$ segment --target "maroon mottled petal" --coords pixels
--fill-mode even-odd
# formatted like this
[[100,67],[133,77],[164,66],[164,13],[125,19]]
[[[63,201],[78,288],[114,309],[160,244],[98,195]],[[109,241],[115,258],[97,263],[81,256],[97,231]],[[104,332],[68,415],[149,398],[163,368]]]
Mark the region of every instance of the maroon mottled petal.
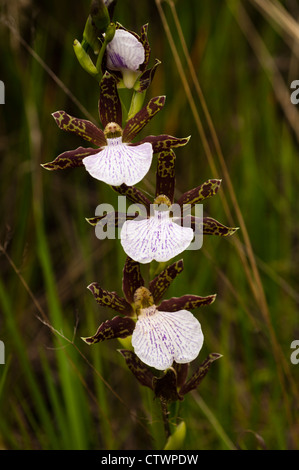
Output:
[[155,304],[158,305],[161,299],[166,291],[170,285],[180,272],[182,272],[184,267],[183,265],[183,261],[182,259],[172,264],[167,267],[152,280],[149,285],[149,289],[153,296]]
[[135,353],[129,350],[123,350],[119,350],[125,360],[127,365],[131,371],[140,383],[141,385],[149,387],[151,389],[153,389],[153,382],[154,376],[152,372],[149,367],[144,364],[138,357]]
[[123,317],[115,316],[112,320],[108,320],[102,323],[99,327],[94,335],[89,337],[81,337],[87,344],[94,344],[106,340],[118,338],[125,338],[132,335],[135,327],[135,321],[128,317]]
[[90,218],[86,218],[86,220],[90,225],[95,226],[99,223],[103,228],[106,224],[107,228],[109,227],[118,227],[122,225],[126,220],[132,220],[136,218],[137,215],[138,217],[138,211],[134,214],[128,214],[116,212],[112,212],[105,215],[92,217]]
[[201,233],[204,235],[228,236],[232,235],[239,229],[237,228],[227,227],[214,219],[209,217],[205,217],[201,219],[191,215],[191,226],[197,233]]
[[125,299],[121,297],[115,292],[110,292],[101,288],[98,283],[94,282],[87,287],[92,293],[97,302],[102,306],[108,307],[115,310],[119,313],[126,315],[133,315],[133,310],[131,306]]
[[133,303],[135,291],[140,287],[144,286],[144,281],[140,269],[140,264],[129,257],[127,257],[126,260],[123,271],[123,292],[127,301],[131,304]]
[[217,353],[210,353],[208,356],[199,367],[196,371],[191,377],[182,387],[180,391],[180,395],[184,395],[192,390],[196,389],[200,384],[206,375],[210,368],[213,362],[221,357],[222,357],[222,355]]
[[160,195],[166,195],[169,199],[172,204],[174,200],[175,182],[175,164],[176,156],[174,152],[170,149],[159,153],[157,161],[156,182],[156,197]]
[[91,148],[78,147],[77,149],[64,152],[58,156],[51,162],[40,165],[44,168],[48,170],[60,170],[70,168],[79,167],[83,166],[82,160],[86,157],[95,154],[99,153],[100,150]]
[[213,196],[217,193],[220,187],[221,183],[221,179],[210,179],[199,186],[185,193],[178,199],[177,203],[180,205],[187,204],[191,204],[192,206],[201,202],[204,200]]
[[100,85],[99,113],[101,122],[104,128],[105,128],[108,123],[113,122],[117,123],[122,128],[122,113],[121,104],[118,93],[117,87],[117,83],[115,79],[109,72],[105,72],[102,78]]
[[137,113],[128,121],[123,131],[123,142],[131,142],[136,136],[155,115],[164,107],[165,101],[165,96],[159,96],[153,98]]
[[170,299],[164,300],[161,303],[158,307],[158,310],[162,311],[175,312],[181,310],[191,310],[200,307],[208,305],[215,301],[216,295],[212,295],[204,297],[199,296],[195,295],[190,295],[189,294],[179,297],[174,297]]
[[150,58],[151,50],[148,39],[147,35],[148,29],[148,24],[142,25],[140,37],[139,39],[140,41],[143,45],[145,53],[145,59],[143,63],[143,64],[140,65],[139,69],[143,72],[146,68],[148,64]]
[[149,69],[144,70],[144,71],[140,76],[134,86],[134,89],[139,92],[143,92],[147,90],[151,84],[155,75],[157,67],[162,63],[157,59],[156,58],[154,66]]
[[59,128],[65,131],[74,133],[81,137],[87,141],[92,143],[98,147],[106,146],[106,140],[103,131],[97,127],[89,121],[71,116],[64,111],[57,111],[52,114],[55,121]]
[[136,144],[130,144],[133,145],[138,145],[143,143],[148,142],[152,144],[153,150],[154,153],[158,153],[171,148],[177,148],[185,145],[189,142],[190,138],[190,137],[183,138],[179,138],[171,136],[166,134],[161,134],[163,135],[154,136],[152,135],[148,136],[141,140]]

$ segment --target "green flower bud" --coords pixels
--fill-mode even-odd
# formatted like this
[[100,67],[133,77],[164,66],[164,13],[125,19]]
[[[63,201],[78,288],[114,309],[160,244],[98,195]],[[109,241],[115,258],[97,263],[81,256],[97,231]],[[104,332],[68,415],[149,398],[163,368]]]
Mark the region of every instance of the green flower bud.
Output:
[[92,20],[90,14],[86,22],[85,28],[83,34],[82,46],[88,53],[88,49],[91,48],[95,54],[98,54],[99,50],[100,50],[101,44],[98,38],[99,32]]
[[75,39],[73,45],[74,51],[79,62],[83,69],[88,72],[88,73],[94,77],[98,75],[98,71],[96,67],[92,61],[90,57],[77,39]]
[[105,5],[103,0],[93,0],[91,4],[90,13],[93,22],[98,30],[98,33],[104,33],[108,27],[110,22],[110,18],[107,7]]

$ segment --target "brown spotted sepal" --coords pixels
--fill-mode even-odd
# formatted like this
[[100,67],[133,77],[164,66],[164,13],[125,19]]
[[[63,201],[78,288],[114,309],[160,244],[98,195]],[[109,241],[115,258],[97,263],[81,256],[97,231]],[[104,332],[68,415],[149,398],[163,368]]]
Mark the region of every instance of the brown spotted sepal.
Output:
[[100,121],[104,129],[108,124],[112,122],[116,123],[122,128],[122,111],[121,104],[119,96],[116,85],[116,82],[112,75],[107,72],[103,76],[100,85],[100,96],[98,104],[98,109],[99,113]]
[[112,229],[116,227],[121,227],[125,220],[131,220],[135,219],[138,214],[137,212],[135,213],[128,214],[116,212],[114,212],[107,213],[109,214],[87,218],[86,217],[86,221],[91,225],[96,226],[96,230],[101,230],[105,228],[109,229],[110,228]]
[[[184,146],[189,142],[190,138],[190,136],[182,138],[173,137],[173,136],[165,134],[160,134],[162,135],[156,136],[150,135],[139,141],[139,145],[141,143],[151,143],[153,147],[154,153],[164,152],[173,148],[178,148]],[[133,145],[135,144],[130,144]]]
[[127,258],[124,267],[123,272],[122,289],[126,299],[128,303],[132,305],[134,302],[134,294],[139,288],[144,286],[144,280],[141,273],[140,268],[140,264],[128,257]]
[[145,386],[153,390],[153,383],[154,375],[150,368],[141,361],[135,353],[129,350],[121,349],[119,351],[124,358],[128,367],[133,374],[141,385]]
[[161,63],[160,60],[156,59],[154,65],[148,69],[149,59],[150,61],[151,50],[150,45],[148,39],[148,24],[144,24],[141,29],[141,33],[139,39],[143,45],[145,52],[145,59],[143,63],[140,67],[141,74],[136,81],[134,86],[134,90],[140,93],[146,91],[149,87],[153,79],[158,65]]
[[133,319],[129,317],[124,317],[116,316],[111,320],[107,320],[101,324],[94,335],[89,337],[81,337],[81,339],[90,345],[107,340],[111,339],[120,338],[125,338],[132,335],[135,327],[135,323]]
[[159,398],[162,402],[169,403],[183,400],[185,395],[191,391],[197,389],[208,372],[213,362],[223,356],[217,353],[210,353],[206,359],[205,359],[188,380],[189,364],[181,364],[175,363],[161,375],[157,376],[153,374],[152,369],[142,362],[134,352],[123,349],[119,351],[124,358],[128,367],[140,384],[153,390],[155,398]]
[[114,292],[110,292],[101,288],[98,283],[94,282],[87,287],[92,293],[95,299],[99,305],[110,308],[122,314],[132,316],[134,312],[131,305],[123,298],[118,295],[118,294]]
[[51,162],[40,165],[45,169],[52,171],[56,170],[60,170],[70,168],[80,167],[84,166],[82,162],[85,157],[98,153],[98,149],[79,147],[77,149],[64,152],[59,155]]
[[54,112],[52,115],[58,127],[62,130],[76,134],[80,137],[98,147],[106,145],[106,140],[103,131],[96,126],[91,122],[87,120],[81,119],[71,116],[64,111],[60,110],[61,111]]
[[161,303],[158,307],[158,310],[170,312],[175,312],[179,310],[192,310],[200,307],[209,305],[214,302],[216,298],[216,294],[203,297],[195,295],[186,295],[179,297],[174,297],[170,299],[164,300]]
[[200,384],[208,372],[213,362],[217,360],[222,357],[222,355],[218,353],[210,353],[207,358],[203,361],[196,371],[193,374],[188,381],[185,382],[182,386],[180,390],[180,394],[185,395],[191,391],[196,389]]
[[158,154],[157,164],[156,179],[156,191],[155,196],[157,197],[160,195],[166,195],[172,204],[174,200],[175,182],[175,164],[176,156],[173,150],[169,150],[163,151]]
[[191,216],[191,228],[197,233],[201,233],[204,235],[213,235],[220,236],[224,237],[233,235],[238,229],[238,227],[228,227],[222,224],[214,219],[209,217],[199,218],[195,216]]
[[154,299],[155,305],[159,305],[160,301],[170,285],[175,279],[183,270],[184,268],[183,264],[183,260],[181,259],[168,266],[155,277],[149,284],[149,289]]
[[198,187],[186,192],[177,200],[177,204],[181,206],[185,204],[190,204],[192,207],[196,204],[200,203],[206,199],[216,195],[221,185],[221,179],[210,179]]
[[166,98],[163,96],[159,96],[157,97],[151,98],[149,102],[138,112],[128,121],[124,128],[123,133],[123,142],[131,142],[137,135],[156,114],[164,107]]

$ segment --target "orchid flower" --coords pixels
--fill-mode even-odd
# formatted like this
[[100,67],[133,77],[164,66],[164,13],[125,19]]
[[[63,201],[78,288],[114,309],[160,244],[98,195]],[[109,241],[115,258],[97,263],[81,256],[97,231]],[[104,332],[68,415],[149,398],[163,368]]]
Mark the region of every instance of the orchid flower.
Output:
[[107,67],[108,69],[121,72],[124,84],[126,88],[133,88],[137,78],[141,73],[139,69],[140,65],[145,61],[145,51],[141,42],[132,34],[125,30],[117,29],[112,40],[108,43],[106,48],[107,56]]
[[170,284],[183,269],[183,260],[176,262],[166,268],[150,282],[148,290],[144,285],[139,264],[127,256],[123,276],[123,288],[124,298],[119,296],[114,292],[105,291],[96,283],[89,284],[88,288],[93,294],[96,300],[100,305],[112,308],[124,316],[117,316],[101,324],[94,336],[82,338],[87,344],[93,344],[107,339],[124,338],[132,335],[132,345],[136,354],[142,362],[159,370],[164,370],[172,366],[173,362],[184,364],[193,361],[199,353],[202,347],[204,339],[199,321],[188,311],[198,307],[211,304],[215,299],[215,295],[204,297],[193,295],[185,295],[181,297],[160,301]]
[[104,131],[89,121],[75,118],[62,111],[55,112],[53,116],[57,124],[62,130],[75,133],[98,148],[85,148],[81,147],[61,154],[53,161],[42,165],[46,170],[53,170],[84,166],[91,176],[110,185],[117,186],[124,184],[131,186],[142,180],[148,171],[151,165],[153,154],[167,148],[185,145],[190,138],[182,139],[163,134],[158,136],[149,136],[136,143],[131,142],[148,122],[164,107],[165,97],[161,96],[151,99],[148,104],[126,123],[122,130],[122,110],[114,78],[107,71],[101,82],[100,90],[99,111],[100,118]]
[[147,68],[149,62],[151,51],[147,36],[148,24],[142,26],[140,35],[128,30],[118,23],[116,23],[116,29],[113,39],[107,44],[104,59],[102,67],[105,72],[106,68],[116,79],[119,87],[123,86],[129,89],[134,88],[134,90],[140,93],[146,90],[152,81],[157,67],[160,63],[157,58],[152,68]]
[[[176,218],[172,217],[170,212],[174,199],[175,175],[175,154],[171,149],[159,153],[156,180],[156,196],[154,200],[154,214],[151,213],[151,201],[137,188],[124,185],[113,188],[119,193],[124,195],[134,203],[144,205],[147,215],[144,219],[136,218],[136,214],[111,213],[111,222],[118,226],[122,221],[121,243],[126,254],[140,263],[148,263],[154,260],[164,262],[169,260],[185,250],[191,242],[195,232],[204,235],[231,236],[238,229],[227,227],[214,219],[209,217],[200,218],[192,215],[181,217],[182,224],[178,225]],[[184,205],[189,205],[190,209],[194,206],[215,195],[220,188],[221,180],[217,179],[210,179],[199,186],[183,194],[176,202],[183,212]],[[101,216],[86,219],[93,226],[110,223],[109,216]],[[162,205],[163,210],[159,210]]]

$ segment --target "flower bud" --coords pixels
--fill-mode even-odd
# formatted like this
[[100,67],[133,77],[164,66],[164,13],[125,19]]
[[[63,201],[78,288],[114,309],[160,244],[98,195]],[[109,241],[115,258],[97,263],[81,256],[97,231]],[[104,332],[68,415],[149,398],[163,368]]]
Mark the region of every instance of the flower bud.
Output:
[[93,0],[91,4],[90,13],[93,22],[98,30],[99,33],[104,33],[109,25],[110,21],[110,17],[106,6],[104,1],[102,0]]
[[86,22],[83,34],[82,45],[82,46],[88,53],[88,49],[91,48],[95,54],[98,54],[101,46],[101,44],[98,38],[99,34],[99,32],[92,20],[91,16],[89,15]]
[[73,45],[74,51],[79,62],[83,69],[89,73],[90,75],[94,76],[98,75],[98,71],[87,52],[85,50],[82,46],[82,44],[76,39],[75,38]]

